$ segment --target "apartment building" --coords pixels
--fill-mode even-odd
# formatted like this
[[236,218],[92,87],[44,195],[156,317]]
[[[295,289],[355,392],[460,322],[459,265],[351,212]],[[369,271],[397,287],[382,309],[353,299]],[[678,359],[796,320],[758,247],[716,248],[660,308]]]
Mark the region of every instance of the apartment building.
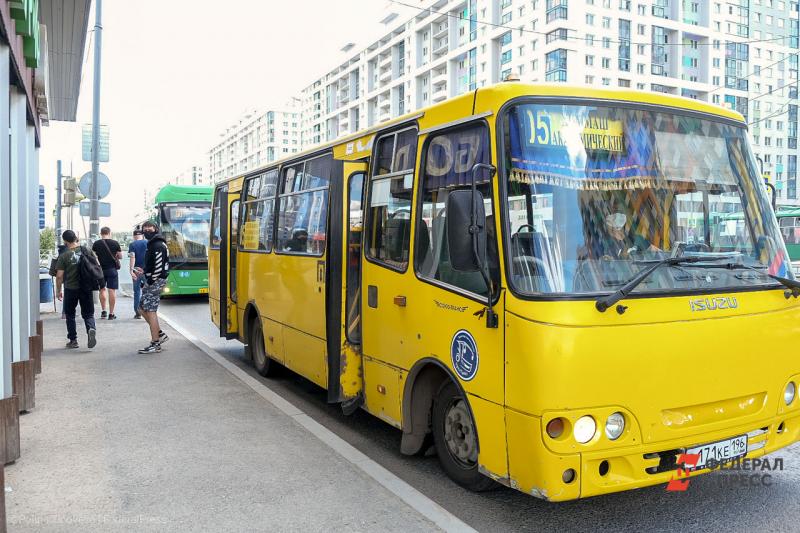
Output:
[[797,203],[798,49],[798,1],[764,0],[406,0],[391,4],[406,14],[405,18],[390,12],[384,20],[387,32],[365,48],[345,47],[346,60],[306,87],[300,97],[302,146],[310,147],[465,92],[516,75],[524,81],[615,87],[674,94],[728,106],[741,112],[751,124],[754,146],[764,171],[777,186],[782,203]]
[[188,167],[175,176],[171,183],[177,185],[208,185],[210,184],[207,176],[205,175],[203,167],[199,163]]
[[208,151],[206,170],[208,178],[214,183],[240,174],[296,152],[301,149],[300,122],[300,110],[294,101],[280,110],[248,110],[236,122],[221,133],[219,141]]

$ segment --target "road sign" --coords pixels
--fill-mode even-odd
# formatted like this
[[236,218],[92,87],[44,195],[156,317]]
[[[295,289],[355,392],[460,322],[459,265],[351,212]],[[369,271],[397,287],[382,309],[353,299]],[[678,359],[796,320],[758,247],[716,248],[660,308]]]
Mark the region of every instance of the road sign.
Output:
[[45,189],[43,185],[39,185],[39,198],[38,211],[39,219],[38,217],[39,226],[39,230],[44,229],[45,225]]
[[[97,185],[98,193],[98,199],[101,199],[105,197],[109,194],[111,186],[110,180],[107,175],[101,172],[98,172],[98,181]],[[81,178],[78,185],[79,191],[86,197],[91,199],[91,180],[92,172],[86,172]]]
[[[110,133],[108,125],[99,125],[99,139],[98,162],[109,162]],[[92,161],[92,124],[82,124],[82,157],[83,161]]]
[[[98,202],[98,217],[111,217],[111,204],[106,202]],[[80,216],[90,216],[90,201],[80,201],[79,206]]]

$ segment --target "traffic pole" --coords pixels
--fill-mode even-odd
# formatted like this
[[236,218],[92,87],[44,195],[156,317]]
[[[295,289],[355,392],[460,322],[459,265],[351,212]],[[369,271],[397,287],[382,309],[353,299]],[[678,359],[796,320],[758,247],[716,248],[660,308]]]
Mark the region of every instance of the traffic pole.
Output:
[[61,238],[62,228],[61,224],[62,222],[61,216],[62,206],[62,196],[63,192],[62,187],[62,164],[61,160],[57,160],[57,195],[55,217],[55,245],[57,250]]
[[99,208],[98,185],[99,157],[100,98],[101,62],[102,27],[102,0],[95,0],[94,52],[93,110],[92,133],[92,162],[90,194],[90,211],[89,242],[93,241],[99,237]]

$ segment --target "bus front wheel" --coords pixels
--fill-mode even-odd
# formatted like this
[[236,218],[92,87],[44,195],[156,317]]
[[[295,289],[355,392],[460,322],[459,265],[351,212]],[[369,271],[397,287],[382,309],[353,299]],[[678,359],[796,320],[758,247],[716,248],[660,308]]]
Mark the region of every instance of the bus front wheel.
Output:
[[255,369],[262,376],[270,376],[274,374],[276,363],[269,358],[266,352],[262,324],[260,319],[257,316],[253,321],[250,331],[250,351]]
[[432,429],[435,447],[441,465],[450,478],[460,485],[472,491],[485,491],[496,487],[495,482],[478,471],[478,438],[474,422],[467,402],[456,385],[448,380],[440,388],[434,401],[432,417]]

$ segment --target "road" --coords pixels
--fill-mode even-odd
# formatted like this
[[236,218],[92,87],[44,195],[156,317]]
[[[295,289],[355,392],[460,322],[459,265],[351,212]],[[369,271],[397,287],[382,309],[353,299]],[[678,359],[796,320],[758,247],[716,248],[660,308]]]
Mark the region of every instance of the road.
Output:
[[[549,503],[503,487],[487,493],[473,494],[452,483],[440,468],[435,457],[405,457],[399,453],[400,432],[361,410],[347,418],[336,405],[327,405],[323,390],[286,370],[277,378],[266,379],[259,376],[244,358],[242,344],[221,339],[208,317],[207,300],[173,299],[163,302],[163,312],[169,319],[190,332],[313,418],[465,522],[480,531],[597,531],[727,531],[800,531],[800,443],[773,456],[784,458],[784,470],[773,472],[771,486],[742,486],[723,483],[725,474],[712,474],[693,479],[686,493],[668,492],[661,486],[564,503]],[[130,315],[123,309],[131,301],[122,298],[119,315],[126,321]]]

